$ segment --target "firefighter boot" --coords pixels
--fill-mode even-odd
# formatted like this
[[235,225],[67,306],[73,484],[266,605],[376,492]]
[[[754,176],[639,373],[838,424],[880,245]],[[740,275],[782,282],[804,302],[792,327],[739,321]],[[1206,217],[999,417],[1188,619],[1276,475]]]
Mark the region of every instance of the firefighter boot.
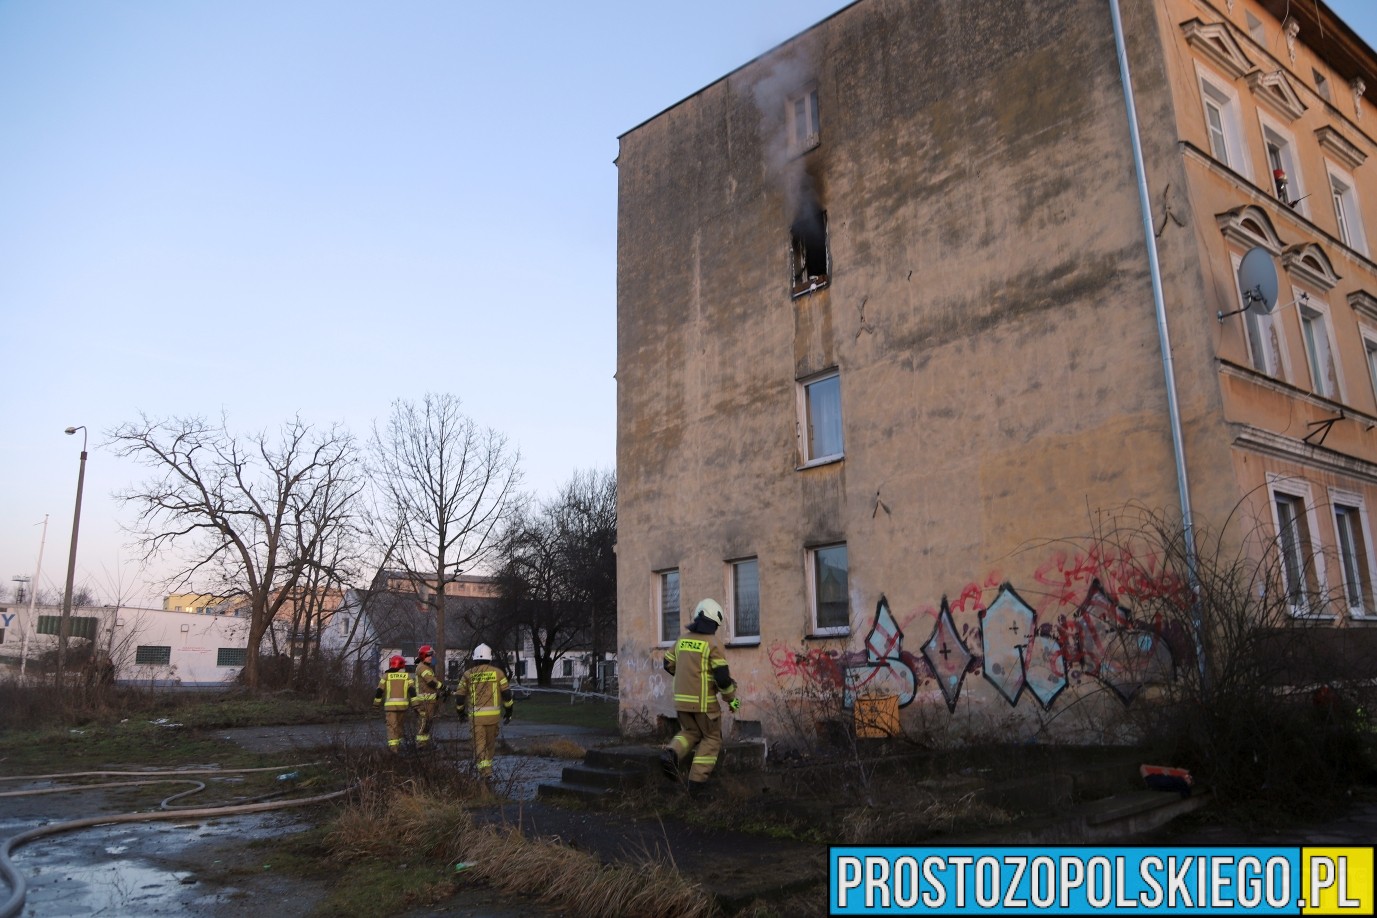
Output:
[[674,781],[679,781],[678,766],[678,759],[674,752],[670,749],[666,748],[661,751],[660,756],[661,768],[667,779]]

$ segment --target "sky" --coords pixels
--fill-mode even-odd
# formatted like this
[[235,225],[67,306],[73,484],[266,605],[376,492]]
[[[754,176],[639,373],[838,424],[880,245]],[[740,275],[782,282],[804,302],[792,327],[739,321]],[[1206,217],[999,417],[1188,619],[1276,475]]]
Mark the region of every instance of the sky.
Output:
[[[0,0],[0,367],[0,595],[39,568],[39,588],[57,593],[65,582],[82,435],[64,436],[68,426],[84,426],[89,439],[75,578],[107,601],[159,605],[165,566],[142,569],[126,530],[133,511],[114,496],[151,473],[107,450],[108,431],[139,416],[220,418],[240,434],[273,429],[296,415],[319,427],[339,423],[363,439],[396,400],[452,392],[477,424],[501,431],[520,452],[528,491],[550,498],[578,470],[615,468],[616,160],[619,135],[843,7],[849,0],[698,0],[689,7],[638,0],[368,3],[361,0]],[[1377,1],[1331,0],[1330,6],[1372,45],[1377,45]]]

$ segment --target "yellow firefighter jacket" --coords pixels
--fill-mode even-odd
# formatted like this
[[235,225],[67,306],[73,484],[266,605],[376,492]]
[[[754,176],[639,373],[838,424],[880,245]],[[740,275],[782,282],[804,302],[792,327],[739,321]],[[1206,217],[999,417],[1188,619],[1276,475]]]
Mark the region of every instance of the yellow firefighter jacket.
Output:
[[418,703],[423,703],[436,701],[440,683],[436,676],[433,666],[427,662],[418,661],[415,665],[415,678],[418,689],[416,699]]
[[476,722],[495,722],[504,711],[510,712],[514,703],[508,680],[501,670],[489,663],[480,663],[467,670],[459,680],[455,698],[456,708],[466,705]]
[[416,684],[413,675],[403,667],[387,670],[380,680],[375,696],[375,703],[381,701],[385,710],[408,709],[416,697]]
[[727,662],[720,647],[710,635],[691,633],[680,637],[674,646],[664,653],[664,667],[674,678],[675,711],[685,712],[708,713],[711,717],[720,714],[720,705],[717,699],[717,694],[730,701],[735,695],[736,687],[730,676]]

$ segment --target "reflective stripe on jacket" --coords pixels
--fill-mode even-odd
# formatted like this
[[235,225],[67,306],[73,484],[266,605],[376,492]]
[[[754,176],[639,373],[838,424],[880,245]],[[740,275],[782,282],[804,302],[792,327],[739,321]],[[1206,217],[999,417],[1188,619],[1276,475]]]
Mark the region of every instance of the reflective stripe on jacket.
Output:
[[508,680],[503,672],[491,664],[481,663],[467,670],[459,681],[456,691],[456,707],[466,704],[475,721],[495,721],[504,711],[512,709],[513,699]]
[[719,691],[728,700],[735,696],[736,687],[729,677],[727,687],[718,685],[717,672],[727,673],[727,662],[720,648],[707,635],[695,634],[683,635],[664,655],[664,666],[674,677],[673,693],[676,711],[716,714],[721,711],[716,697]]

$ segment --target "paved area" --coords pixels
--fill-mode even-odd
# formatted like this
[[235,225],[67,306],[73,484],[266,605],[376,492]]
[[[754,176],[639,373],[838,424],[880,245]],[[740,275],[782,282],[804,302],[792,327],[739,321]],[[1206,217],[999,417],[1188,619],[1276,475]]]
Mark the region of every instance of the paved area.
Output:
[[1369,799],[1357,802],[1345,812],[1333,817],[1304,822],[1284,829],[1260,829],[1209,822],[1209,810],[1198,817],[1170,824],[1148,836],[1134,840],[1173,845],[1371,846],[1377,843],[1377,800]]

